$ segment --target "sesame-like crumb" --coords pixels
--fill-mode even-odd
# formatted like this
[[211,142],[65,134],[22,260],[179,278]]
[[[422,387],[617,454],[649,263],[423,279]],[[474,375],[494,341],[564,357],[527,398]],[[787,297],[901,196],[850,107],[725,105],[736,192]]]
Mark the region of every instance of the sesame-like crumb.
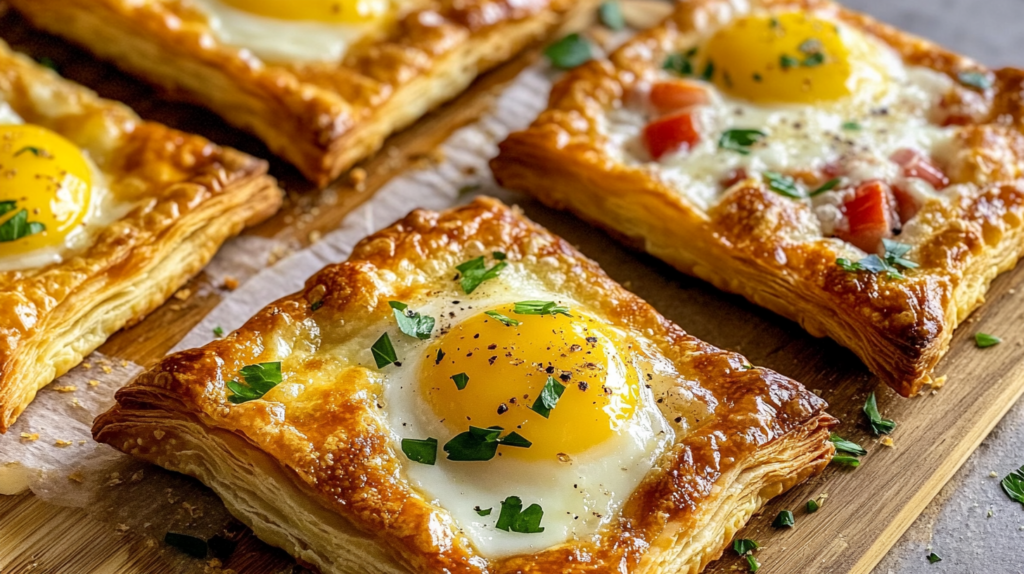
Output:
[[130,529],[128,525],[121,523],[119,523],[115,529],[115,531],[119,534],[123,534],[127,533]]
[[59,386],[54,388],[57,392],[64,393],[68,393],[73,392],[77,390],[77,386],[73,385],[67,385],[63,386]]
[[989,476],[989,477],[994,478],[998,478],[999,475],[994,471],[990,471]]
[[112,372],[112,368],[110,366],[104,365],[100,368],[102,369],[104,373],[109,374]]
[[223,280],[223,287],[228,290],[232,291],[236,290],[239,286],[239,280],[232,276],[225,276]]
[[317,230],[312,230],[308,235],[308,240],[310,244],[317,243],[322,237],[322,233]]
[[32,433],[22,432],[20,434],[20,438],[27,441],[35,441],[39,439],[39,433]]

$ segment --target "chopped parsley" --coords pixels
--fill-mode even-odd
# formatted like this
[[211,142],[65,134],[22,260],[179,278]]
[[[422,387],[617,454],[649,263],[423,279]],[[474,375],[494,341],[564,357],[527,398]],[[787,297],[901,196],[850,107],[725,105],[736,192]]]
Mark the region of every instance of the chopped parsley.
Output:
[[841,127],[844,130],[853,131],[860,130],[862,126],[858,122],[854,121],[847,121],[842,124]]
[[802,62],[802,66],[807,67],[812,67],[820,65],[824,63],[825,58],[824,53],[820,52],[816,52],[805,57]]
[[458,390],[463,390],[467,386],[469,379],[468,375],[465,373],[460,373],[450,377],[454,382]]
[[567,307],[558,305],[555,301],[523,301],[515,303],[513,313],[523,315],[543,315],[547,314],[554,315],[560,314],[571,317]]
[[462,288],[466,294],[470,294],[483,282],[497,277],[502,270],[509,264],[501,260],[490,268],[486,268],[484,257],[481,256],[460,264],[455,268],[461,273],[461,279],[460,283]]
[[981,90],[986,90],[992,87],[992,81],[990,77],[987,73],[975,71],[962,71],[958,73],[957,78],[960,83],[966,86]]
[[25,153],[31,153],[37,157],[45,157],[46,153],[41,148],[33,146],[26,146],[21,148],[16,152],[14,153],[13,157],[17,157]]
[[470,184],[460,187],[457,191],[457,196],[462,197],[468,194],[478,191],[482,186],[479,184]]
[[1022,467],[1011,473],[1002,479],[1001,484],[1002,488],[1011,499],[1024,505],[1024,465]]
[[245,366],[239,371],[245,383],[243,384],[235,380],[227,381],[226,386],[234,393],[227,397],[230,402],[237,404],[259,399],[276,386],[282,382],[281,362],[269,362]]
[[599,8],[599,18],[601,23],[606,27],[617,32],[626,28],[626,23],[619,2],[615,0],[610,0],[602,3]]
[[506,260],[507,256],[504,252],[497,251],[493,251],[495,252],[492,252],[492,256],[495,260],[500,261],[502,261]]
[[808,513],[814,513],[820,508],[820,504],[815,500],[807,500],[806,508]]
[[860,461],[857,457],[842,455],[837,455],[833,457],[831,462],[838,464],[852,467],[856,468],[860,465]]
[[979,348],[986,348],[994,346],[1002,342],[1001,338],[988,334],[979,332],[974,335],[976,346]]
[[[16,241],[23,238],[40,233],[46,230],[45,225],[39,222],[28,222],[29,214],[28,209],[21,209],[0,225],[0,243]],[[16,202],[12,200],[10,201],[0,201],[0,217],[16,209]]]
[[548,418],[551,410],[555,407],[566,387],[553,377],[549,376],[541,392],[530,409],[539,414],[544,418]]
[[912,246],[888,239],[882,239],[885,250],[884,257],[880,257],[876,254],[872,254],[856,262],[852,262],[845,258],[838,258],[835,263],[842,269],[848,272],[866,271],[875,274],[884,272],[889,279],[904,279],[905,277],[899,269],[901,267],[905,269],[913,269],[918,267],[917,263],[904,257],[911,250]]
[[738,152],[743,155],[748,155],[750,152],[749,148],[766,137],[768,136],[764,131],[756,129],[729,129],[724,132],[718,141],[719,148]]
[[474,508],[474,510],[479,516],[485,517],[490,515],[492,511],[492,508],[482,509],[478,506]]
[[490,317],[500,322],[506,326],[517,326],[521,323],[517,320],[513,319],[495,311],[486,311],[485,314]]
[[869,425],[873,433],[877,436],[883,434],[891,434],[897,425],[894,421],[882,418],[878,410],[875,393],[871,391],[863,408],[863,410],[869,421]]
[[775,528],[790,528],[794,526],[795,520],[793,513],[788,510],[782,510],[777,516],[771,525]]
[[166,532],[164,542],[168,545],[177,549],[184,553],[196,558],[206,558],[208,553],[208,545],[206,541],[200,538],[184,534],[172,532]]
[[371,349],[377,368],[382,368],[398,361],[396,353],[389,336],[386,332],[372,345]]
[[755,556],[751,555],[748,555],[745,557],[748,565],[749,572],[753,572],[756,573],[760,569],[760,564]]
[[863,456],[867,454],[867,451],[858,444],[843,438],[835,433],[830,433],[830,440],[834,445],[837,451],[844,452],[856,456]]
[[705,81],[711,81],[713,77],[715,71],[715,67],[713,61],[709,60],[706,64],[703,71],[701,75],[701,79]]
[[763,175],[764,179],[770,190],[790,198],[799,199],[803,198],[804,194],[800,190],[797,183],[792,177],[773,171],[765,171]]
[[826,192],[830,191],[834,189],[842,182],[842,178],[834,178],[824,183],[817,188],[812,191],[808,194],[809,197],[813,197]]
[[784,54],[780,56],[780,67],[784,70],[796,67],[801,63],[797,58]]
[[389,301],[389,305],[393,310],[399,329],[406,335],[423,340],[429,339],[435,324],[435,318],[428,316],[424,316],[409,309],[407,304],[396,301]]
[[735,539],[733,542],[733,548],[736,553],[742,556],[752,552],[760,547],[756,541],[749,539]]
[[508,496],[501,504],[501,510],[495,527],[500,530],[521,533],[542,533],[545,529],[540,526],[543,516],[543,509],[537,504],[532,504],[524,510],[522,500],[516,496]]
[[682,53],[677,53],[669,55],[663,63],[662,68],[681,76],[692,76],[694,73],[694,68],[692,60],[697,52],[697,48],[692,48],[687,51]]
[[323,300],[319,300],[311,304],[310,310],[314,312],[318,310],[323,307],[324,303],[324,301]]
[[402,439],[401,444],[401,448],[408,458],[412,461],[428,465],[434,465],[436,461],[438,440],[434,438],[428,438],[426,439]]
[[458,434],[444,445],[443,449],[448,455],[448,460],[457,461],[487,461],[493,459],[499,445],[522,448],[529,448],[532,443],[514,431],[503,437],[499,436],[504,428],[496,426],[485,428],[470,426],[468,431]]
[[435,360],[435,365],[439,365],[440,363],[443,359],[445,355],[445,353],[440,349],[438,349]]
[[212,331],[214,336],[219,338],[223,336],[224,334],[224,329],[220,326],[215,326]]
[[544,53],[554,67],[565,70],[571,69],[581,65],[592,59],[592,55],[590,43],[578,33],[573,33],[548,46]]
[[929,563],[934,564],[934,563],[942,561],[942,560],[943,559],[933,552],[927,556]]

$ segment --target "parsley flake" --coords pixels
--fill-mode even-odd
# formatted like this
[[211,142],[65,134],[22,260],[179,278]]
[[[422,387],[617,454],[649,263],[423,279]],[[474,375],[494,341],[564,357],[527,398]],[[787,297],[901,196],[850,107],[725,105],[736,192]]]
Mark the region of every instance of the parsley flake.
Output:
[[592,59],[591,47],[589,42],[578,33],[573,33],[548,46],[544,53],[554,67],[565,70],[571,69],[581,65]]
[[619,2],[615,0],[609,0],[601,4],[599,8],[599,18],[601,23],[606,27],[617,32],[626,28],[626,23]]
[[851,456],[841,455],[837,455],[833,457],[831,462],[841,465],[849,466],[855,468],[860,465],[860,460],[855,457]]
[[458,434],[444,445],[443,449],[448,455],[448,460],[461,462],[474,461],[487,461],[493,459],[499,445],[520,448],[528,448],[532,446],[531,442],[514,431],[503,437],[499,436],[504,429],[498,426],[483,428],[470,426],[468,431]]
[[319,300],[315,302],[310,306],[311,311],[314,312],[318,310],[323,307],[324,303],[324,301],[323,300]]
[[742,556],[752,552],[760,547],[756,541],[749,539],[735,539],[733,542],[733,548],[736,553]]
[[795,180],[791,177],[774,171],[765,171],[763,174],[764,179],[770,190],[790,198],[799,199],[803,198],[804,196]]
[[436,461],[438,440],[434,438],[428,438],[426,439],[402,439],[401,444],[401,448],[408,458],[412,461],[428,465],[434,465]]
[[460,283],[462,288],[466,294],[470,294],[483,282],[497,277],[502,270],[508,265],[505,261],[501,261],[490,268],[486,268],[484,257],[481,256],[460,264],[455,268],[461,273],[461,279]]
[[[45,225],[39,222],[28,222],[29,213],[27,209],[22,209],[1,224],[0,225],[0,243],[7,242],[11,242],[40,233],[46,230]],[[0,216],[15,209],[15,201],[5,201],[0,203]]]
[[783,70],[786,70],[798,66],[801,62],[796,58],[785,54],[780,56],[780,65]]
[[750,151],[750,147],[767,137],[767,133],[761,130],[755,129],[729,129],[724,132],[720,138],[718,144],[720,149],[735,151],[743,155],[749,155]]
[[817,52],[809,55],[802,60],[802,66],[807,67],[814,67],[823,64],[825,60],[825,55],[821,52]]
[[540,394],[531,407],[533,411],[545,418],[549,418],[551,409],[555,407],[566,387],[553,377],[548,378]]
[[813,197],[826,192],[830,191],[834,189],[842,182],[842,178],[834,178],[824,183],[817,188],[812,191],[808,194],[809,197]]
[[788,510],[782,510],[777,516],[772,523],[772,527],[779,529],[780,528],[790,528],[794,526],[795,520],[793,513]]
[[962,84],[969,87],[984,91],[992,87],[992,81],[990,77],[987,73],[975,71],[963,71],[957,74],[958,81]]
[[26,146],[21,148],[16,152],[14,153],[13,157],[17,157],[25,153],[31,153],[37,157],[46,157],[46,152],[42,149],[38,147],[32,146]]
[[244,385],[236,380],[227,381],[226,386],[234,393],[226,398],[234,404],[239,404],[253,400],[261,399],[266,393],[282,382],[281,362],[269,362],[245,366],[239,371],[244,381]]
[[706,64],[704,69],[701,75],[701,79],[705,81],[711,81],[713,77],[715,70],[715,66],[713,61],[709,60]]
[[1022,467],[1011,473],[1002,479],[1001,484],[1002,488],[1011,499],[1024,505],[1024,465]]
[[428,316],[422,316],[418,312],[414,312],[409,309],[407,304],[396,301],[389,301],[389,305],[393,310],[399,329],[406,335],[423,340],[429,339],[435,324],[435,318]]
[[507,256],[504,252],[498,251],[494,251],[493,253],[492,251],[492,256],[495,260],[499,261],[503,261],[506,260]]
[[913,247],[890,239],[882,239],[885,250],[884,259],[876,254],[872,254],[856,262],[852,262],[845,258],[838,258],[835,263],[842,269],[848,272],[866,271],[875,274],[884,272],[889,279],[906,279],[898,268],[911,269],[917,268],[918,264],[904,257]]
[[942,560],[943,559],[933,552],[927,556],[929,563],[934,564],[934,563],[942,561]]
[[994,346],[1002,342],[1001,338],[989,334],[977,332],[974,337],[977,348],[986,348]]
[[755,573],[760,569],[760,564],[755,556],[751,555],[747,555],[746,559],[748,566],[749,572]]
[[435,365],[439,365],[440,363],[443,359],[445,355],[445,353],[440,349],[438,349],[437,352],[435,360]]
[[449,377],[454,381],[456,386],[458,390],[463,390],[467,386],[469,379],[468,375],[465,373],[460,373]]
[[501,510],[495,527],[500,530],[522,533],[542,533],[545,529],[540,526],[543,516],[543,509],[537,504],[532,504],[524,510],[522,500],[516,496],[508,496],[501,504]]
[[847,440],[835,433],[830,433],[830,440],[834,445],[837,451],[844,452],[856,456],[863,456],[867,454],[867,451],[858,444]]
[[519,321],[506,316],[502,314],[492,310],[493,311],[486,311],[485,314],[490,317],[500,322],[506,326],[517,326],[521,323]]
[[485,517],[490,515],[492,511],[492,508],[482,509],[478,506],[476,506],[475,508],[474,506],[474,511],[480,516]]
[[897,425],[894,421],[882,418],[878,410],[875,393],[871,392],[862,410],[868,418],[870,427],[873,433],[877,436],[883,434],[891,434]]
[[380,369],[398,361],[397,356],[389,336],[386,332],[372,345],[371,349],[377,368]]
[[858,122],[854,121],[847,121],[842,124],[841,127],[844,130],[853,131],[860,130],[862,126]]
[[219,338],[223,336],[224,334],[224,329],[220,326],[215,326],[212,331],[214,336]]
[[514,303],[513,313],[523,315],[543,315],[548,314],[553,315],[561,314],[571,318],[571,315],[567,307],[558,305],[555,301],[523,301]]
[[807,500],[806,508],[808,513],[814,513],[820,508],[820,504],[815,500]]

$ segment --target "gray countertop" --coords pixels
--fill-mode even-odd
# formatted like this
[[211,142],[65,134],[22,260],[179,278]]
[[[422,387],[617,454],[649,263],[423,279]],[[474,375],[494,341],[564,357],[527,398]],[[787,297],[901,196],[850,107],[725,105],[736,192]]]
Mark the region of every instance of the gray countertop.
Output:
[[[1024,463],[1024,405],[1024,400],[1013,407],[1003,420],[931,503],[875,570],[875,574],[1024,573],[1024,508],[1010,501],[998,485],[1001,478]],[[844,4],[936,42],[991,66],[1024,66],[1024,0],[844,0]],[[925,557],[933,551],[943,559],[931,565]]]

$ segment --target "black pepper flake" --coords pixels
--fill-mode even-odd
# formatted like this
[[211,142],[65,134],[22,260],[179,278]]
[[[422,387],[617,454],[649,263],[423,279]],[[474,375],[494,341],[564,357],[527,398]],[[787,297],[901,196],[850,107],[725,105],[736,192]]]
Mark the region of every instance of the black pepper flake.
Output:
[[588,343],[595,344],[597,343],[597,337],[591,336],[590,337],[586,337],[586,340]]
[[396,361],[392,364],[397,367],[401,367],[402,365],[402,363],[400,361]]
[[571,378],[571,373],[567,372],[563,372],[559,377],[563,382],[568,382]]
[[502,403],[498,406],[497,411],[497,415],[501,415],[505,413],[509,410],[508,406],[504,403]]
[[490,350],[495,350],[497,347],[497,345],[493,343],[489,345],[488,345],[487,349]]
[[554,373],[556,371],[555,370],[554,366],[548,366],[545,370],[546,373],[549,374],[549,375]]
[[493,356],[488,359],[488,363],[489,365],[493,365],[497,358],[497,356]]
[[570,346],[569,351],[572,352],[577,352],[582,350],[582,346],[578,344],[574,344]]
[[583,381],[579,382],[577,386],[578,386],[579,390],[584,391],[588,390],[589,386],[587,382]]
[[677,423],[681,423],[683,417],[679,416],[674,419],[674,421]]

